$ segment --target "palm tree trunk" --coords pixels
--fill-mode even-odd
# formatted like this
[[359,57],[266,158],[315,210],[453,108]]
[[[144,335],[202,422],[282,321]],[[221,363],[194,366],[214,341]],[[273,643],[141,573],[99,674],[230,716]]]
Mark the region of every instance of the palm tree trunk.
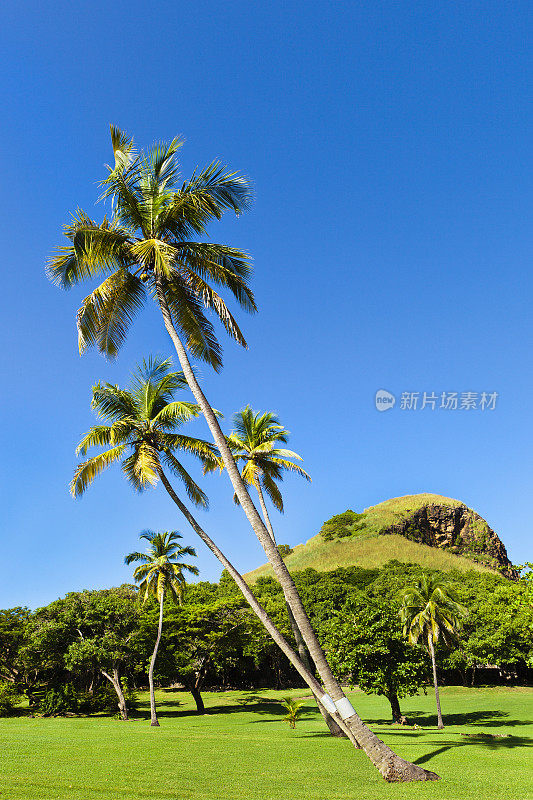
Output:
[[[314,669],[311,663],[308,651],[301,632],[297,624],[290,606],[286,599],[285,603],[288,616],[291,627],[296,643],[299,656],[309,672],[313,673]],[[332,735],[341,738],[346,738],[347,734],[342,729],[317,698],[317,705],[322,716]],[[259,480],[256,487],[265,524],[271,539],[275,546],[278,547],[262,489],[260,479]]]
[[150,696],[151,720],[151,726],[159,726],[156,710],[153,674],[158,650],[162,633],[163,619],[164,589],[161,593],[159,605],[159,614],[158,631],[153,653],[150,662],[148,676],[149,680]]
[[[332,699],[324,690],[313,674],[308,671],[302,662],[276,627],[265,610],[260,604],[244,579],[209,536],[201,527],[175,492],[161,468],[157,471],[167,492],[197,534],[229,572],[252,609],[273,639],[308,685],[315,696],[323,702],[331,703]],[[438,780],[437,775],[399,757],[367,727],[352,708],[348,721],[344,720],[339,711],[335,712],[335,719],[349,736],[352,742],[356,739],[372,762],[388,782],[423,780]]]
[[122,720],[128,721],[128,717],[127,706],[120,682],[118,670],[114,667],[112,676],[107,672],[102,669],[101,671],[104,676],[110,681],[114,688],[118,698],[118,706],[120,715]]
[[[206,420],[222,458],[235,492],[252,528],[263,548],[285,595],[286,600],[291,608],[306,645],[327,691],[335,703],[342,701],[344,706],[346,702],[345,695],[333,674],[306,613],[293,580],[275,545],[248,492],[215,414],[200,386],[192,369],[186,349],[175,328],[165,294],[161,279],[156,277],[156,290],[166,329],[175,347],[186,380]],[[348,711],[344,710],[347,723],[350,728]]]
[[432,634],[431,636],[431,632],[428,636],[428,644],[430,652],[432,663],[433,674],[433,678],[436,700],[438,722],[437,727],[442,730],[444,727],[441,711],[439,692],[437,677],[436,662]]

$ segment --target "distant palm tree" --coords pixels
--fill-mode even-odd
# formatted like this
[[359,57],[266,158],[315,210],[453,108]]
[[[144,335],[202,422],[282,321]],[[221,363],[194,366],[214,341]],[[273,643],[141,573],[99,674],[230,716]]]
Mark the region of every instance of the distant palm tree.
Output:
[[431,657],[439,729],[444,729],[440,703],[435,656],[435,645],[439,640],[449,645],[456,641],[462,618],[467,612],[464,606],[458,603],[451,587],[441,577],[425,575],[412,587],[406,589],[403,593],[400,614],[403,625],[403,631],[409,642],[415,645],[422,637]]
[[[291,450],[277,447],[278,443],[287,444],[289,433],[280,423],[276,414],[272,412],[254,412],[249,405],[233,416],[233,430],[227,440],[231,451],[237,464],[242,464],[241,475],[246,484],[254,487],[257,491],[264,519],[272,541],[276,541],[264,496],[264,491],[269,496],[273,504],[281,513],[284,509],[283,499],[277,483],[283,479],[283,471],[292,471],[310,481],[310,476],[293,460],[302,461],[301,456]],[[234,500],[238,503],[238,498],[234,494]]]
[[184,538],[176,531],[157,533],[146,529],[139,537],[148,541],[150,545],[146,553],[133,552],[125,557],[125,563],[142,562],[134,571],[134,579],[138,582],[144,603],[150,597],[155,597],[159,603],[159,619],[157,636],[148,672],[150,690],[151,726],[159,726],[156,710],[154,689],[153,674],[163,627],[163,612],[165,593],[169,594],[175,602],[181,604],[185,585],[184,570],[197,576],[200,570],[192,564],[179,563],[184,556],[196,556],[196,550],[190,546],[182,547],[177,540]]

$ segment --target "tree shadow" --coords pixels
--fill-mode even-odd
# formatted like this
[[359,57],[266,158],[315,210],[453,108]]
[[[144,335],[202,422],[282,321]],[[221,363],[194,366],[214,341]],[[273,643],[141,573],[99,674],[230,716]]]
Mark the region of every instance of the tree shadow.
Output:
[[[195,709],[181,709],[173,699],[163,699],[156,702],[158,716],[165,717],[179,717],[202,716],[206,715],[244,713],[249,712],[255,714],[273,716],[281,716],[287,713],[279,701],[275,700],[261,699],[261,701],[244,704],[223,704],[206,706],[205,712],[199,712]],[[310,705],[301,707],[303,717],[314,711],[318,713],[317,708]],[[142,712],[149,710],[149,701],[140,701],[138,710]],[[253,720],[259,722],[265,720]]]
[[[476,725],[482,725],[485,727],[511,727],[527,725],[533,725],[533,721],[527,720],[510,719],[508,713],[496,710],[482,710],[460,713],[443,714],[445,726]],[[406,714],[407,718],[421,727],[434,727],[436,724],[436,714],[430,714],[420,711],[413,711]],[[390,719],[370,719],[366,720],[369,725],[374,725],[391,724]]]
[[451,749],[474,745],[482,745],[488,749],[496,751],[498,750],[513,749],[519,747],[529,747],[533,746],[533,739],[522,737],[510,736],[493,738],[488,734],[480,733],[462,737],[458,740],[452,740],[444,741],[441,746],[419,757],[412,762],[416,764],[424,764],[439,755]]

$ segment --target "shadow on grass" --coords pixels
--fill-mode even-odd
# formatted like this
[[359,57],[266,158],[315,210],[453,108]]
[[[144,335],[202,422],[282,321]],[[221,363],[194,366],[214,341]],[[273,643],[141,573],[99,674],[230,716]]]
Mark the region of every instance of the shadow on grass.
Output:
[[[512,727],[526,725],[533,725],[533,721],[529,720],[524,720],[510,719],[508,713],[495,710],[487,710],[485,711],[473,711],[471,712],[443,714],[445,726],[470,725],[483,725],[483,727]],[[418,711],[407,712],[407,716],[410,722],[414,722],[422,727],[431,727],[436,726],[436,715]],[[377,725],[390,724],[390,719],[379,718],[381,719],[370,719],[366,720],[369,725]]]
[[[280,717],[286,715],[287,711],[279,701],[266,699],[247,703],[246,705],[238,704],[226,704],[206,706],[205,712],[201,714],[195,709],[181,709],[174,700],[158,700],[157,705],[158,716],[165,717],[183,717],[225,714],[244,713],[248,712],[255,714]],[[302,719],[307,718],[315,712],[319,713],[317,707],[311,704],[301,707]],[[149,711],[149,702],[141,701],[138,705],[138,712]],[[264,722],[265,720],[254,720],[251,722]],[[270,721],[279,721],[277,720],[266,720]]]
[[511,736],[499,738],[493,738],[488,735],[479,734],[466,737],[462,737],[458,740],[450,740],[443,742],[443,744],[434,750],[415,759],[413,763],[420,765],[426,763],[435,757],[449,750],[474,745],[482,745],[490,750],[499,751],[523,747],[529,747],[533,746],[533,740],[528,738]]

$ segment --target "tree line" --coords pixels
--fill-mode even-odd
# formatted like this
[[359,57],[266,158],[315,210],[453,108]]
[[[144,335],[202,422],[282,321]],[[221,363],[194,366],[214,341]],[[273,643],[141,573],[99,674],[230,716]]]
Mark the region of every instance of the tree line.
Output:
[[[17,697],[26,696],[34,713],[53,715],[117,710],[124,720],[135,707],[135,690],[146,685],[151,668],[156,686],[180,685],[192,693],[198,712],[204,713],[203,688],[284,688],[303,685],[300,677],[249,608],[231,576],[225,572],[218,583],[185,584],[178,577],[176,594],[171,590],[161,604],[157,597],[157,583],[150,592],[150,563],[145,574],[141,574],[141,591],[131,584],[109,589],[73,592],[33,612],[22,608],[0,610],[0,681],[5,713]],[[484,664],[496,665],[514,681],[527,681],[533,667],[533,618],[531,577],[525,576],[516,583],[493,574],[429,572],[418,566],[391,562],[380,569],[344,568],[322,573],[309,568],[294,575],[297,588],[339,681],[387,698],[393,722],[405,722],[400,700],[432,685],[432,658],[424,643],[407,640],[400,615],[406,598],[418,584],[444,585],[468,611],[457,637],[439,637],[435,645],[436,669],[441,680],[472,685]],[[282,589],[274,578],[262,577],[254,585],[254,592],[284,636],[296,645]],[[147,535],[150,547],[161,545],[157,534]],[[153,659],[155,641],[159,638],[157,660]]]

